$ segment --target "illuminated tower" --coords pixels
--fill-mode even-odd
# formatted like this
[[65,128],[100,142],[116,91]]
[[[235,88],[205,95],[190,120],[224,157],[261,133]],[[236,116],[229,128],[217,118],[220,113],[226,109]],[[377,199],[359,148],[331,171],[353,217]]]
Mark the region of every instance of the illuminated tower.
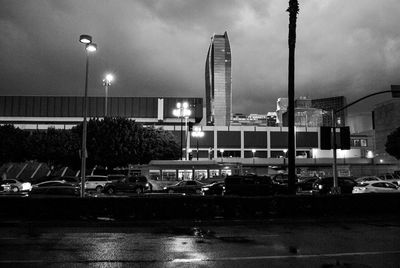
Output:
[[211,43],[207,55],[205,70],[206,105],[206,115],[207,125],[228,126],[230,123],[232,112],[232,88],[231,65],[231,51],[227,31],[222,35],[218,35],[214,34],[211,38]]

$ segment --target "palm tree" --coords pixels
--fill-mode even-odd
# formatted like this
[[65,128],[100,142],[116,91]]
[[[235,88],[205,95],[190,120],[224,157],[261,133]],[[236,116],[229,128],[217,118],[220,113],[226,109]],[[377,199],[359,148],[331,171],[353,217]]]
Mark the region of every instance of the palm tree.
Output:
[[295,81],[294,77],[295,73],[295,54],[296,32],[296,27],[297,15],[299,11],[299,5],[298,0],[289,0],[289,6],[287,10],[289,13],[289,33],[288,40],[289,52],[288,75],[288,188],[290,194],[295,194],[295,148],[294,113],[294,97]]

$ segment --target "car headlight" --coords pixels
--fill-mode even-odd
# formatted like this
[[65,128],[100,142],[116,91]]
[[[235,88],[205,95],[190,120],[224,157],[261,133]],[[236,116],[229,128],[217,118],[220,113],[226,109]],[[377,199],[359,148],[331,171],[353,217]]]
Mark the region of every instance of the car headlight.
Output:
[[323,185],[319,184],[321,185],[318,185],[318,189],[321,189],[319,190],[323,189]]
[[146,182],[145,187],[149,187],[149,183],[147,183]]
[[167,187],[164,187],[163,190],[167,190]]
[[22,190],[25,191],[27,190],[28,191],[32,189],[31,183],[27,182],[23,183],[22,184]]
[[203,189],[202,187],[202,191],[208,191],[210,189],[208,187],[204,187]]

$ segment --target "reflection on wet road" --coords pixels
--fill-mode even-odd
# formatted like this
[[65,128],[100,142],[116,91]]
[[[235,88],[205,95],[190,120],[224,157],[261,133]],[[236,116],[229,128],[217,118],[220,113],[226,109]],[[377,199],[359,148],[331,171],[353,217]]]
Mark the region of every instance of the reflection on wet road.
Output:
[[84,225],[77,227],[67,227],[67,222],[58,227],[52,227],[57,225],[34,223],[16,223],[16,227],[4,226],[0,228],[0,266],[7,267],[11,266],[84,267],[88,265],[95,267],[118,267],[125,266],[152,267],[301,267],[399,267],[400,259],[400,221],[391,219],[390,221],[336,221],[324,222],[312,221],[278,222],[266,221],[254,223],[222,224],[184,224],[177,222],[150,222],[145,226],[130,227],[126,224],[119,227],[110,224]]

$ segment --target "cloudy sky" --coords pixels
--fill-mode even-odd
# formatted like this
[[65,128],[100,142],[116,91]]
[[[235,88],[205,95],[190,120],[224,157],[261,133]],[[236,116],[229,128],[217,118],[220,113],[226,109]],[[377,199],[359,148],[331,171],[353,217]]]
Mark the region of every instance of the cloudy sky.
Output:
[[[265,113],[276,109],[276,98],[287,96],[287,56],[288,14],[286,10],[289,1],[280,0],[75,0],[0,0],[0,51],[1,95],[83,95],[84,86],[85,50],[78,40],[80,34],[90,34],[98,45],[98,51],[90,57],[89,86],[89,96],[103,96],[102,78],[106,72],[113,72],[116,78],[110,89],[110,96],[163,96],[204,97],[204,74],[206,53],[213,33],[221,34],[227,30],[231,44],[233,77],[233,112],[252,113]],[[319,98],[344,95],[349,102],[374,91],[389,89],[390,84],[400,84],[400,0],[299,0],[301,9],[298,18],[296,55],[296,96]],[[355,108],[360,111],[379,101],[389,99],[389,95],[368,101]]]

